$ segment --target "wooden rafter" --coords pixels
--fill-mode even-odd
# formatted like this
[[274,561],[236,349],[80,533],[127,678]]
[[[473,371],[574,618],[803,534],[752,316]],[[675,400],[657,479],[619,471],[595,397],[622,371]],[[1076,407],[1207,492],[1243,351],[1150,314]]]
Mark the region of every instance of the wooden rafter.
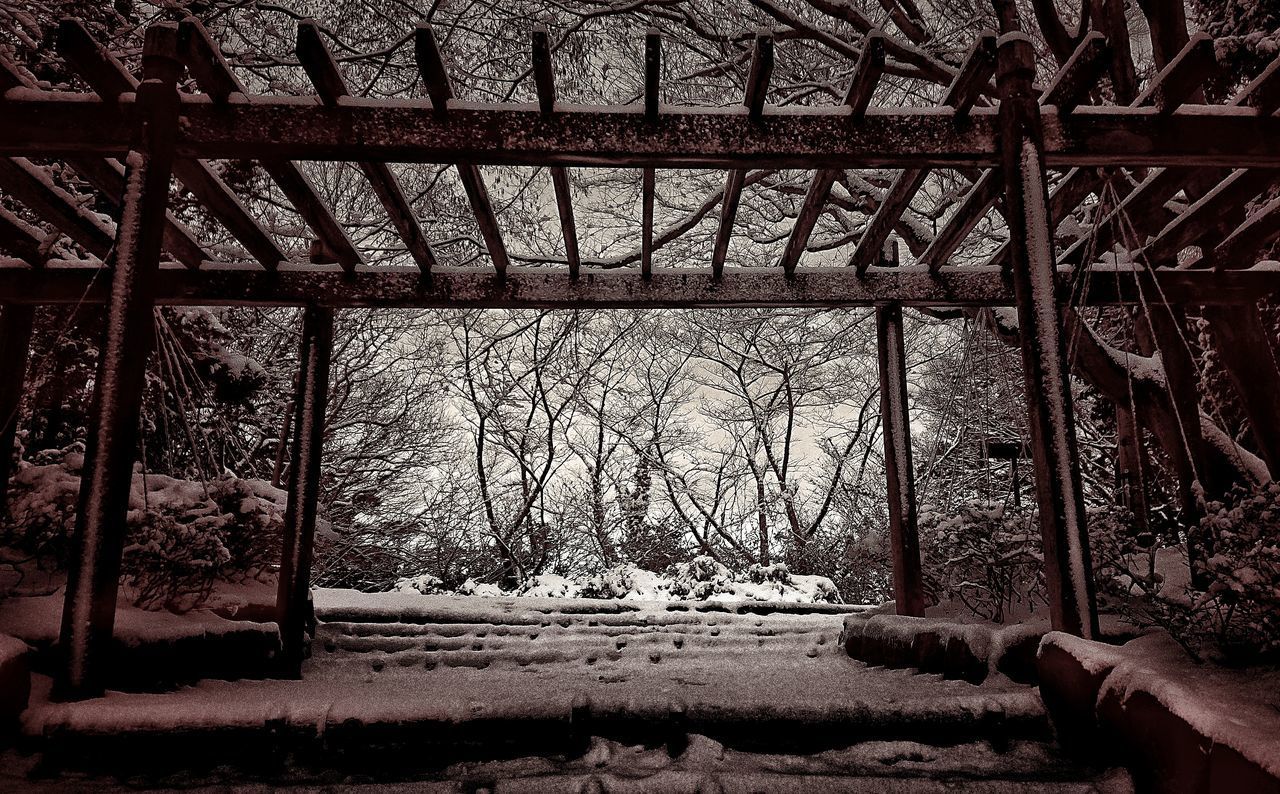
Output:
[[[122,205],[125,183],[124,167],[113,158],[87,157],[69,158],[68,162],[77,173],[86,180],[108,201],[117,207]],[[165,212],[164,249],[178,261],[189,267],[197,268],[208,257],[190,229],[171,212]],[[0,91],[16,87],[31,89],[36,88],[31,80],[6,57],[0,54]]]
[[[387,164],[361,160],[357,164],[384,208],[390,221],[417,265],[424,273],[430,273],[435,265],[433,252],[399,183]],[[323,102],[328,105],[337,105],[339,100],[350,95],[336,62],[324,41],[318,28],[313,22],[305,21],[298,25],[297,40],[297,55]],[[343,264],[349,269],[354,268],[357,263],[348,257]]]
[[[911,201],[927,179],[930,169],[926,167],[907,167],[896,179],[885,195],[872,218],[868,221],[849,263],[861,277],[878,258],[889,235],[908,209]],[[994,33],[986,33],[974,44],[960,72],[952,83],[941,105],[952,108],[957,117],[967,115],[988,84],[995,69],[996,37]]]
[[[797,266],[819,217],[824,210],[831,188],[840,173],[837,169],[819,169],[812,179],[807,190],[779,263],[786,273],[792,273]],[[885,37],[880,31],[874,31],[865,37],[861,54],[855,67],[854,74],[842,104],[850,109],[851,122],[863,118],[884,69],[885,53]]]
[[43,267],[45,256],[41,251],[46,237],[40,230],[24,221],[4,207],[0,206],[0,249],[28,263],[34,268]]
[[90,253],[104,259],[114,244],[114,231],[95,215],[82,206],[84,202],[51,182],[45,169],[24,158],[0,158],[0,187]]
[[[1069,58],[1059,70],[1040,98],[1041,105],[1056,107],[1060,114],[1070,114],[1086,97],[1106,68],[1110,55],[1104,38],[1100,33],[1092,32],[1083,39]],[[935,271],[942,266],[964,241],[995,202],[1003,188],[1000,176],[996,170],[986,170],[972,186],[959,206],[923,253],[918,257],[917,262]]]
[[[270,236],[254,221],[238,198],[208,164],[200,160],[175,160],[172,173],[245,247],[247,251],[267,269],[272,269],[287,257]],[[138,80],[112,55],[94,39],[78,20],[64,20],[58,28],[57,45],[59,53],[83,80],[108,104],[121,103],[125,96],[137,91]]]
[[[498,274],[504,273],[509,265],[509,259],[487,188],[477,165],[473,162],[458,159],[457,166],[459,175],[476,219],[488,253]],[[420,23],[415,30],[415,55],[420,72],[432,103],[433,114],[438,118],[452,120],[449,106],[455,95],[433,30],[429,24]]]
[[[340,264],[350,268],[363,263],[363,258],[304,173],[290,160],[266,159],[261,164],[324,246],[328,254]],[[220,105],[229,102],[233,96],[247,93],[200,21],[191,16],[180,24],[181,57],[202,91]]]
[[[567,262],[571,276],[576,277],[580,271],[581,263],[569,180],[567,170],[559,166],[551,166],[549,170],[555,194]],[[547,27],[539,25],[532,30],[532,61],[534,78],[540,110],[545,116],[555,112],[556,93],[552,54]]]
[[[658,30],[650,28],[646,33],[644,45],[644,85],[643,104],[645,122],[655,125],[658,120],[660,108],[661,54],[661,39]],[[643,277],[648,278],[652,275],[656,173],[654,167],[644,167],[641,176],[641,270]]]
[[[759,120],[763,111],[766,93],[773,69],[774,47],[772,35],[762,31],[755,36],[752,58],[747,79],[743,102],[751,119]],[[746,174],[746,169],[731,169],[727,175],[722,199],[719,223],[713,249],[712,266],[713,275],[718,276],[722,273]]]

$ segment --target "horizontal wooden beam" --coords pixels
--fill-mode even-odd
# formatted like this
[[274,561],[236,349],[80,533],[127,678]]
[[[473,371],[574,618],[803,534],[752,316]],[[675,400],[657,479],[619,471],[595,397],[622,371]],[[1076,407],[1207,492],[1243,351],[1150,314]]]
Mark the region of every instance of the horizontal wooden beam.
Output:
[[[564,105],[544,116],[536,104],[490,105],[453,101],[444,119],[425,102],[348,98],[331,108],[310,97],[255,98],[246,104],[218,106],[205,97],[186,95],[177,149],[181,157],[417,162],[638,167],[761,168],[948,167],[997,165],[995,110],[975,107],[960,121],[953,108],[870,109],[856,122],[849,107],[805,108],[804,112],[766,107],[759,120],[749,120],[746,108],[670,109],[649,121],[637,107],[586,108]],[[1250,107],[1188,105],[1167,116],[1152,108],[1079,107],[1066,118],[1047,107],[1043,115],[1047,166],[1161,166],[1280,167],[1280,117],[1260,116]],[[90,95],[54,94],[15,89],[0,98],[6,123],[0,126],[0,154],[48,157],[75,154],[122,155],[134,128],[136,112],[131,93],[110,104]]]
[[[174,305],[300,305],[462,308],[656,308],[813,306],[818,307],[862,306],[894,302],[912,306],[1005,306],[1014,304],[1012,287],[997,267],[945,267],[933,274],[923,267],[873,268],[861,279],[849,268],[799,268],[789,277],[780,267],[726,268],[719,280],[705,269],[656,268],[648,280],[636,270],[582,271],[576,280],[565,270],[512,267],[503,278],[485,269],[438,268],[429,277],[412,267],[361,267],[350,273],[335,265],[283,264],[274,274],[247,264],[208,264],[197,272],[176,265],[163,267],[155,280],[157,302]],[[36,271],[17,259],[0,259],[0,303],[102,303],[107,297],[107,282],[95,264],[54,260]],[[1144,290],[1149,296],[1156,287],[1173,303],[1247,303],[1280,291],[1280,267],[1260,265],[1246,270],[1217,272],[1210,270],[1161,270],[1156,285],[1144,274]],[[1084,302],[1097,305],[1138,301],[1133,271],[1096,266]],[[1071,284],[1071,271],[1057,271],[1064,297]]]

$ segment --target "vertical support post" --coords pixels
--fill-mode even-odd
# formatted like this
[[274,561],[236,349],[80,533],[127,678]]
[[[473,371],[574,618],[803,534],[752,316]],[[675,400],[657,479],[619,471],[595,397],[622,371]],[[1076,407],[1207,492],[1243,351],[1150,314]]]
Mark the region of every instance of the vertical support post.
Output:
[[[917,511],[912,458],[902,308],[898,303],[876,307],[882,430],[888,498],[894,595],[897,614],[923,617],[925,602],[917,523]],[[886,245],[886,261],[897,264],[896,240],[891,248]]]
[[158,269],[180,108],[177,83],[181,68],[177,58],[177,25],[163,22],[146,30],[143,81],[136,92],[141,125],[127,158],[126,190],[116,237],[105,333],[100,352],[60,635],[63,662],[56,688],[60,698],[94,697],[103,691],[112,641],[119,575],[147,359],[154,345],[154,275]]
[[304,311],[300,361],[301,369],[295,403],[292,452],[288,481],[288,495],[277,597],[277,606],[285,672],[297,676],[308,649],[307,634],[313,624],[310,596],[310,578],[319,487],[320,470],[333,335],[333,309],[308,306]]
[[28,359],[34,316],[34,307],[30,305],[9,304],[0,308],[0,523],[4,520],[8,508],[7,495],[8,482],[11,475],[11,458]]
[[1052,628],[1092,639],[1097,633],[1097,616],[1071,398],[1058,298],[1055,292],[1053,240],[1043,158],[1043,132],[1039,108],[1031,87],[1035,69],[1032,39],[1017,29],[1015,6],[1011,0],[995,0],[1004,32],[998,46],[999,128],[1014,289],[1019,323],[1032,455],[1034,463]]

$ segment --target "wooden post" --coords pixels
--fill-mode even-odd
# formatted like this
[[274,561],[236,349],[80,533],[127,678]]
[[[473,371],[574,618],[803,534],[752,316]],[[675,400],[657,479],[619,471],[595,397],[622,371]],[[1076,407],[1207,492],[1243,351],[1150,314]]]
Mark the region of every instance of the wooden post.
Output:
[[4,521],[7,511],[7,487],[12,472],[10,466],[19,410],[28,360],[34,315],[34,306],[12,304],[4,306],[0,312],[0,524]]
[[103,692],[112,640],[119,574],[147,358],[154,344],[154,275],[158,269],[179,112],[176,24],[157,24],[147,29],[144,53],[144,81],[136,92],[142,126],[127,158],[126,188],[117,234],[104,339],[101,346],[59,643],[64,658],[56,688],[60,698],[88,698]]
[[1043,160],[1043,133],[1038,105],[1031,88],[1035,70],[1033,42],[1017,29],[1013,0],[996,0],[1004,31],[998,49],[999,128],[1014,288],[1019,322],[1031,444],[1044,549],[1048,597],[1053,628],[1088,638],[1097,635],[1097,617],[1081,481],[1060,312],[1054,286],[1054,252]]
[[[923,617],[925,604],[917,522],[917,510],[911,450],[910,424],[901,305],[895,303],[876,307],[882,431],[883,437],[893,573],[893,591],[898,614]],[[886,249],[885,264],[897,264],[897,246],[894,240]]]
[[333,309],[308,306],[304,311],[300,361],[301,370],[295,404],[292,453],[288,479],[288,495],[277,597],[277,606],[285,672],[297,676],[308,649],[307,633],[313,621],[310,597],[310,576],[319,490],[320,469],[333,334]]

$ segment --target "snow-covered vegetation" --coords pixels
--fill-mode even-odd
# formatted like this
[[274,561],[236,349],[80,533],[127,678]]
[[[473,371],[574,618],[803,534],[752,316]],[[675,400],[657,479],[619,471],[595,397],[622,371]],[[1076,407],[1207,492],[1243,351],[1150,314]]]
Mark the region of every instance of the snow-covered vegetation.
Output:
[[[676,563],[660,574],[631,565],[621,565],[599,574],[574,578],[550,574],[536,574],[515,590],[506,591],[495,585],[468,580],[455,590],[458,595],[612,599],[642,601],[749,601],[799,603],[840,603],[839,592],[831,580],[822,576],[790,574],[785,564],[754,565],[744,574],[736,574],[710,557],[698,556],[687,562]],[[441,579],[428,573],[398,580],[393,590],[433,595],[449,592]]]

